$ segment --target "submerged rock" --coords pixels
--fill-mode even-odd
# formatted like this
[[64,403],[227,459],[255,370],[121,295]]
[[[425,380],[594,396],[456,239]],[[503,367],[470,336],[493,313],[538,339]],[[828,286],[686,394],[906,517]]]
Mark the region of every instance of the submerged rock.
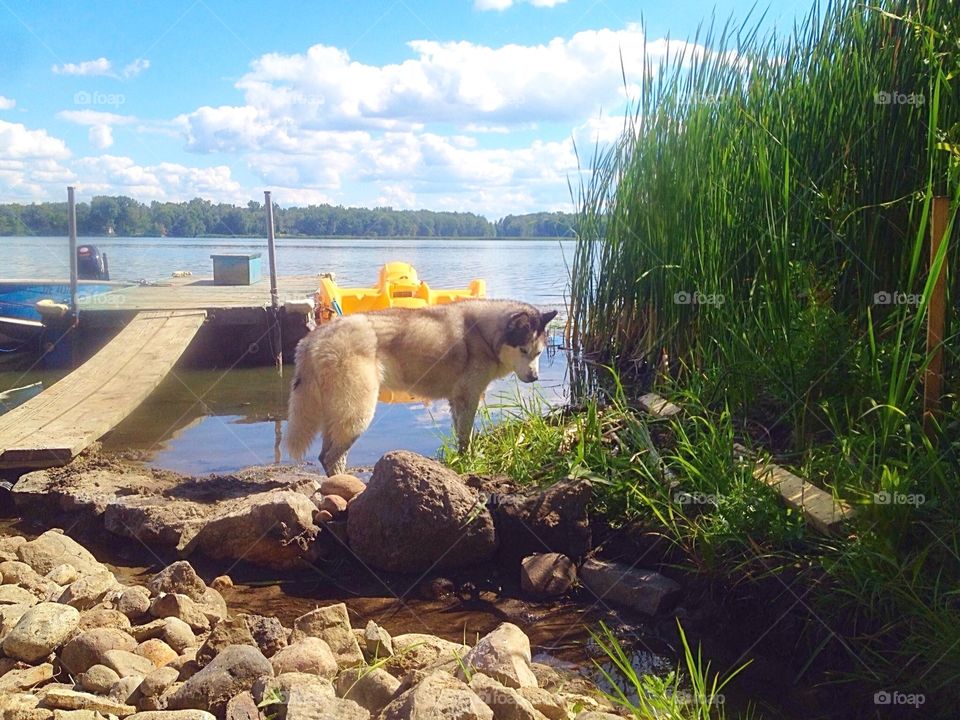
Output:
[[675,606],[681,595],[681,588],[677,583],[654,571],[635,568],[625,564],[595,559],[590,559],[580,567],[580,576],[584,585],[601,600],[620,604],[647,615],[653,616],[669,610]]
[[464,484],[456,473],[438,462],[408,451],[397,451],[385,454],[376,465],[366,490],[354,499],[349,508],[347,529],[350,547],[363,562],[383,570],[408,573],[465,566],[489,560],[498,548],[492,517],[476,492]]
[[521,564],[521,588],[523,592],[531,596],[540,598],[561,596],[569,592],[576,582],[577,576],[576,567],[571,559],[561,553],[543,553],[525,557]]

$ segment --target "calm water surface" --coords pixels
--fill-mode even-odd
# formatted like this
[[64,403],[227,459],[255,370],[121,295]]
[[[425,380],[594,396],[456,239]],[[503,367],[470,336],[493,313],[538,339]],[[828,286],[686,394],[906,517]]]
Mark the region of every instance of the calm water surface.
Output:
[[[284,430],[286,398],[292,367],[280,378],[271,367],[228,371],[175,370],[144,404],[104,439],[105,450],[141,450],[156,467],[191,473],[228,472],[251,465],[290,460],[281,451],[279,440]],[[373,239],[279,239],[277,243],[278,274],[299,275],[334,271],[340,284],[373,285],[381,265],[394,259],[412,263],[422,279],[436,287],[461,287],[477,276],[486,280],[489,297],[507,297],[564,309],[568,262],[573,253],[573,242],[548,241]],[[202,276],[212,275],[211,254],[254,252],[266,253],[265,241],[246,239],[82,238],[81,242],[96,244],[108,253],[112,280],[159,280],[180,269]],[[434,456],[450,431],[449,409],[445,400],[429,404],[380,404],[371,428],[361,437],[348,456],[351,465],[371,465],[387,450],[403,448]],[[2,271],[3,278],[66,277],[70,271],[66,238],[0,238],[5,260]],[[541,381],[527,386],[510,377],[493,384],[487,394],[488,409],[498,417],[519,399],[539,398],[551,404],[563,401],[567,393],[565,353],[552,351],[541,358]],[[38,382],[47,386],[60,375],[42,372],[3,371],[0,363],[0,392]],[[0,411],[6,409],[0,394]]]

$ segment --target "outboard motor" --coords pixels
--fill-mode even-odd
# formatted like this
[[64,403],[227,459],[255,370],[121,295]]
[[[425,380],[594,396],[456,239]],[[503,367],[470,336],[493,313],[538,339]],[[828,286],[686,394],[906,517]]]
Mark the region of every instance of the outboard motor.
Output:
[[109,270],[108,261],[106,253],[102,253],[96,245],[82,245],[77,248],[77,258],[78,278],[85,280],[109,280]]

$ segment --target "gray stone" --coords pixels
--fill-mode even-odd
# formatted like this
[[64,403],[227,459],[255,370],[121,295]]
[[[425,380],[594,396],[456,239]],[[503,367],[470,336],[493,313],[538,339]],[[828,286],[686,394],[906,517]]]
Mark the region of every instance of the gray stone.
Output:
[[287,640],[289,632],[280,622],[277,618],[248,614],[240,614],[261,652],[268,658],[287,645]]
[[142,696],[147,697],[158,697],[169,687],[178,680],[179,675],[179,671],[171,667],[167,666],[158,668],[146,675],[140,685],[139,690]]
[[32,607],[21,616],[17,623],[4,638],[2,646],[4,652],[7,656],[33,663],[45,657],[63,644],[78,627],[80,613],[73,607],[45,602]]
[[338,671],[337,661],[328,644],[320,638],[312,637],[304,637],[277,652],[270,660],[275,675],[292,672],[307,673],[329,678],[335,677]]
[[43,703],[50,708],[72,710],[88,710],[121,717],[126,717],[135,713],[137,708],[130,705],[88,693],[59,688],[51,688],[44,693]]
[[518,694],[525,699],[537,710],[551,720],[567,720],[568,716],[563,702],[560,698],[548,691],[542,688],[530,687],[524,687],[517,690]]
[[481,673],[476,673],[470,678],[469,686],[493,712],[495,720],[547,720],[547,718],[516,690],[505,686],[496,680]]
[[525,557],[521,564],[521,589],[525,593],[536,598],[559,597],[570,591],[577,579],[576,567],[572,560],[565,555],[558,553],[543,553]]
[[163,620],[163,624],[159,636],[178,653],[183,653],[188,647],[194,647],[197,643],[197,639],[190,625],[176,617],[168,617]]
[[580,568],[581,581],[588,589],[601,600],[625,606],[647,615],[652,616],[668,611],[675,606],[681,595],[681,588],[677,583],[654,571],[635,568],[619,563],[594,559],[589,559]]
[[382,668],[352,668],[343,671],[337,678],[336,684],[337,694],[341,697],[352,700],[375,716],[379,714],[393,698],[400,686],[400,681]]
[[150,596],[147,590],[141,587],[130,587],[123,591],[117,600],[116,609],[129,619],[133,619],[140,618],[148,612],[150,607]]
[[32,606],[38,604],[38,598],[31,592],[15,585],[0,585],[0,605],[27,605]]
[[511,688],[528,687],[535,687],[539,684],[531,668],[531,654],[529,640],[520,628],[511,623],[503,623],[480,639],[472,649],[463,657],[463,664],[471,670],[485,674]]
[[84,631],[96,628],[111,628],[129,632],[131,628],[130,620],[122,613],[112,608],[100,607],[95,608],[82,612],[79,627],[81,631]]
[[362,664],[364,659],[357,640],[353,633],[345,603],[339,603],[319,608],[297,618],[294,622],[291,640],[295,641],[307,636],[320,638],[326,642],[341,667],[349,667]]
[[129,651],[114,649],[103,653],[102,663],[116,672],[122,678],[133,676],[143,677],[155,670],[155,665],[147,658]]
[[387,631],[372,620],[369,620],[363,632],[363,639],[364,645],[363,649],[365,659],[371,663],[390,656],[393,654],[393,644],[392,639]]
[[131,720],[215,720],[214,716],[210,713],[202,710],[194,709],[186,710],[175,710],[139,712],[131,716]]
[[81,673],[77,677],[77,684],[82,690],[97,694],[107,694],[111,688],[120,678],[118,674],[112,669],[104,665],[96,664],[88,668],[85,672]]
[[347,502],[357,495],[365,491],[367,485],[361,480],[352,475],[344,474],[339,474],[325,478],[321,481],[319,490],[322,496],[339,496]]
[[69,585],[59,597],[58,602],[72,606],[80,610],[86,610],[91,609],[95,606],[110,592],[118,588],[119,584],[111,572],[84,575]]
[[140,696],[139,687],[142,682],[143,677],[139,675],[131,675],[126,677],[122,677],[112,685],[108,694],[115,701],[127,704],[136,704]]
[[113,628],[95,628],[80,633],[66,643],[60,653],[60,660],[63,665],[71,674],[76,675],[86,672],[90,667],[99,664],[103,665],[106,651],[117,650],[133,651],[136,647],[137,643],[131,636],[120,630]]
[[11,669],[0,676],[0,693],[9,693],[29,690],[52,680],[54,668],[51,663],[43,663],[33,667]]
[[380,715],[381,720],[444,720],[448,718],[454,718],[458,720],[493,720],[494,716],[493,711],[465,684],[445,671],[433,671],[414,686],[390,702]]
[[150,613],[157,618],[163,618],[174,617],[188,624],[192,630],[203,632],[210,629],[210,622],[202,607],[188,597],[180,594],[172,593],[153,598],[150,608]]
[[423,670],[432,666],[458,662],[458,658],[462,660],[470,650],[469,646],[453,642],[431,635],[419,633],[407,633],[394,636],[393,641],[394,653],[387,664],[388,669],[398,675],[403,675],[414,670]]
[[73,565],[67,564],[60,564],[55,567],[46,573],[45,577],[57,584],[61,586],[67,586],[79,578],[79,572]]
[[196,657],[198,664],[202,667],[209,663],[222,649],[230,645],[243,645],[258,646],[243,618],[225,618],[215,625],[205,641],[199,648]]
[[273,675],[273,669],[270,663],[257,648],[243,645],[227,647],[211,662],[169,696],[168,705],[169,709],[202,709],[210,711],[220,718],[224,717],[227,701],[236,695],[250,689],[259,677]]
[[95,574],[109,570],[97,561],[95,557],[78,543],[58,530],[48,530],[34,540],[19,545],[16,550],[19,559],[32,567],[37,573],[44,575],[59,565],[68,564],[77,569],[80,574]]
[[[254,699],[249,691],[245,691],[230,699],[227,704],[225,712],[226,720],[261,720],[260,712]],[[264,709],[272,715],[271,710],[273,709],[268,707]],[[279,713],[276,716],[278,720],[282,720]]]

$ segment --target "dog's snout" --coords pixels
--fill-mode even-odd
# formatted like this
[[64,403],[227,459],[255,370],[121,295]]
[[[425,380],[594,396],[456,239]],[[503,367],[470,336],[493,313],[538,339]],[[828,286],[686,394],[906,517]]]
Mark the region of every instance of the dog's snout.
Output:
[[530,383],[534,382],[538,380],[538,374],[536,373],[531,373],[526,377],[524,378],[525,382]]

